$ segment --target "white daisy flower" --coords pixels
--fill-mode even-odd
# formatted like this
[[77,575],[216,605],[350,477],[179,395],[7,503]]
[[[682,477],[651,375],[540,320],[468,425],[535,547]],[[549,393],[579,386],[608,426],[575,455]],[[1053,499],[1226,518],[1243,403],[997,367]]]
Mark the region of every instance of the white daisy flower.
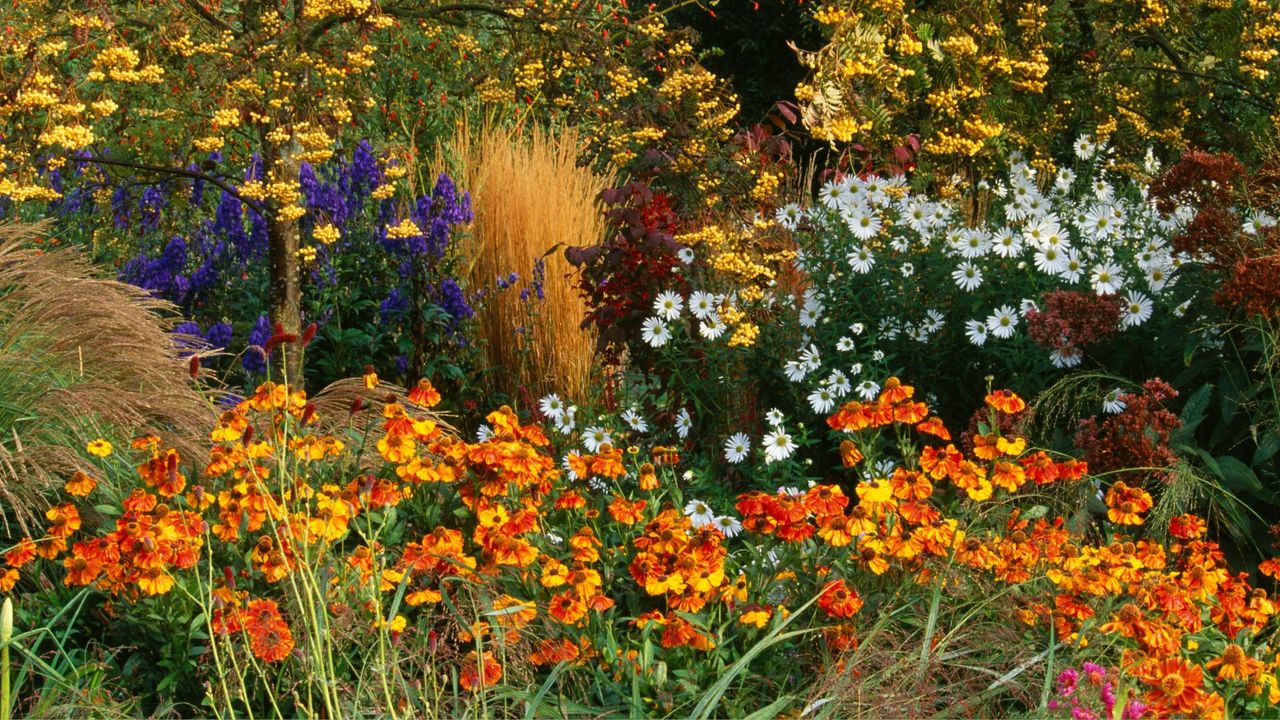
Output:
[[809,371],[807,366],[802,362],[795,360],[789,360],[784,363],[784,373],[790,382],[802,382],[807,375]]
[[1070,283],[1078,282],[1081,277],[1083,270],[1083,262],[1077,250],[1071,249],[1066,255],[1062,263],[1063,267],[1059,275],[1065,280]]
[[848,254],[847,259],[853,271],[860,274],[864,274],[870,271],[875,263],[874,257],[869,251],[864,248],[855,248],[852,252]]
[[1109,414],[1117,414],[1125,410],[1127,404],[1120,398],[1125,392],[1120,388],[1116,388],[1105,395],[1102,405],[1103,411]]
[[1153,304],[1150,298],[1137,291],[1130,291],[1125,297],[1122,315],[1122,326],[1127,327],[1135,327],[1141,325],[1151,317],[1153,310]]
[[1005,305],[996,309],[992,315],[988,317],[986,324],[991,334],[998,338],[1005,339],[1011,337],[1014,333],[1019,320],[1017,311],[1011,306]]
[[477,443],[483,443],[488,441],[494,437],[494,433],[491,427],[486,424],[481,424],[476,431]]
[[645,320],[642,326],[642,339],[652,347],[660,347],[664,345],[671,339],[672,335],[671,331],[665,322],[656,317],[652,317]]
[[799,310],[799,323],[802,327],[809,328],[815,328],[820,317],[820,310],[812,309],[807,305]]
[[612,438],[608,430],[600,426],[592,426],[584,428],[582,439],[584,446],[589,452],[594,453],[599,451],[600,447],[607,444],[612,446]]
[[764,436],[762,442],[766,457],[766,464],[787,459],[794,453],[796,446],[792,438],[781,428],[776,428]]
[[772,427],[779,427],[785,420],[785,416],[779,408],[771,408],[765,415],[766,422]]
[[881,218],[870,208],[858,206],[852,209],[845,218],[849,231],[859,240],[866,241],[875,237],[882,228]]
[[716,299],[713,294],[701,291],[694,291],[689,298],[689,310],[697,319],[705,319],[716,312]]
[[963,231],[959,245],[959,250],[962,256],[967,259],[975,259],[984,256],[987,252],[989,248],[989,242],[987,237],[984,232],[978,229],[968,228]]
[[1020,315],[1025,318],[1031,311],[1039,309],[1037,304],[1033,299],[1025,298],[1020,301],[1019,311]]
[[966,322],[966,335],[971,343],[977,346],[984,345],[989,333],[987,325],[979,320],[971,320]]
[[568,435],[576,428],[576,420],[577,406],[570,405],[565,410],[562,417],[555,419],[556,429],[563,434]]
[[739,432],[727,439],[724,444],[724,454],[727,461],[734,464],[740,463],[748,457],[751,445],[749,437],[745,433]]
[[953,279],[959,288],[965,291],[972,291],[979,287],[983,281],[983,275],[980,269],[971,262],[965,261],[958,266],[956,270],[951,273]]
[[555,420],[562,418],[565,412],[565,405],[558,394],[553,393],[546,396],[541,399],[539,405],[539,409],[544,416]]
[[837,397],[843,397],[852,391],[852,386],[846,374],[842,371],[834,368],[825,383]]
[[706,525],[710,525],[715,519],[715,514],[707,504],[697,499],[692,499],[684,506],[684,513],[690,520],[693,527],[698,528]]
[[699,324],[699,334],[704,338],[708,340],[714,340],[719,338],[728,327],[716,313],[702,320]]
[[886,354],[881,350],[876,349],[872,354],[872,360],[878,362],[884,360]]
[[1100,295],[1118,293],[1123,286],[1124,279],[1120,268],[1110,263],[1103,263],[1095,267],[1090,277],[1090,282],[1095,292]]
[[664,291],[656,297],[653,304],[655,315],[660,318],[667,320],[674,320],[678,319],[683,308],[683,300],[680,295],[672,291]]
[[690,248],[684,247],[677,251],[677,257],[683,263],[687,265],[692,264],[695,258],[694,251]]
[[836,350],[840,352],[853,352],[856,346],[853,339],[843,335],[836,343]]
[[677,415],[674,424],[678,437],[686,439],[692,427],[692,420],[690,412],[687,408],[682,407]]
[[640,433],[644,433],[648,431],[648,426],[646,421],[635,408],[629,408],[621,414],[621,419],[633,430]]
[[1097,146],[1093,141],[1090,135],[1084,133],[1074,143],[1073,148],[1076,155],[1079,159],[1087,161],[1093,159],[1097,151]]
[[855,393],[865,401],[870,401],[875,399],[879,392],[880,387],[876,382],[869,380],[864,380],[855,387]]
[[863,363],[854,363],[850,368],[850,373],[855,376],[860,375],[863,369]]
[[856,336],[861,335],[864,331],[864,327],[863,323],[859,322],[855,322],[849,326],[850,331]]
[[907,278],[911,277],[914,273],[914,265],[909,262],[905,262],[901,267],[900,271],[903,277]]
[[742,526],[739,520],[732,516],[727,515],[723,516],[717,516],[711,524],[727,538],[731,538],[736,536],[742,531]]
[[1080,364],[1084,354],[1077,348],[1073,347],[1065,351],[1055,350],[1050,355],[1050,360],[1053,365],[1058,368],[1067,368],[1074,367]]
[[832,390],[826,386],[822,386],[815,390],[808,396],[808,400],[815,413],[820,414],[827,414],[834,406],[836,398]]
[[777,209],[775,213],[775,220],[786,229],[792,231],[796,230],[800,221],[803,217],[803,212],[799,205],[794,203],[790,203]]
[[1022,251],[1022,242],[1020,237],[1010,228],[1005,227],[1000,229],[993,235],[992,242],[992,249],[995,254],[1004,258],[1009,258],[1017,256]]
[[1061,273],[1065,267],[1067,262],[1067,255],[1059,248],[1050,247],[1038,250],[1034,256],[1034,262],[1037,269],[1041,272],[1050,275],[1057,275]]

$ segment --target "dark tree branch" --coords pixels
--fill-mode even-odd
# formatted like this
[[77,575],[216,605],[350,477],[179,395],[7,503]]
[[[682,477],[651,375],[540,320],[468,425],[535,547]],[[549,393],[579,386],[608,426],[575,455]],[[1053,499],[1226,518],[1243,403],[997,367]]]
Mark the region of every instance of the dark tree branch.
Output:
[[250,208],[265,218],[269,216],[263,206],[256,201],[246,197],[233,187],[220,178],[201,172],[192,170],[152,165],[92,156],[87,157],[63,154],[63,158],[70,161],[86,162],[104,166],[117,167],[144,172],[190,178],[207,182],[218,187]]
[[224,21],[216,16],[202,5],[201,0],[182,0],[182,3],[193,10],[207,22],[225,31],[235,33],[234,29]]
[[1242,94],[1241,99],[1254,104],[1261,108],[1272,111],[1276,110],[1276,105],[1265,99],[1257,97],[1247,86],[1232,80],[1211,74],[1198,72],[1179,67],[1169,68],[1156,65],[1130,64],[1120,64],[1102,68],[1097,72],[1101,74],[1118,71],[1131,70],[1144,71],[1156,73],[1167,73],[1209,81],[1239,90]]

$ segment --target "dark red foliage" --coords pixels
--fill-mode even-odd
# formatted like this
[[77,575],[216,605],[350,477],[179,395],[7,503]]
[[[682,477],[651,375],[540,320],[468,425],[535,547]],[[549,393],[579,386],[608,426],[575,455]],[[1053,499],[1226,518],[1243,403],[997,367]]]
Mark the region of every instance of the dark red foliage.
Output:
[[1237,261],[1233,266],[1231,272],[1215,295],[1215,301],[1222,307],[1239,311],[1250,317],[1259,316],[1268,319],[1280,318],[1280,255],[1273,254],[1265,257],[1252,257]]
[[[1179,394],[1169,385],[1157,378],[1144,383],[1142,393],[1121,394],[1120,400],[1126,404],[1124,410],[1099,422],[1096,417],[1082,420],[1073,441],[1093,473],[1116,472],[1114,479],[1134,483],[1152,475],[1167,482],[1172,478],[1169,470],[1177,459],[1168,444],[1171,433],[1181,426],[1181,420],[1164,406],[1164,402]],[[1129,470],[1133,468],[1154,468],[1158,470]]]
[[1184,153],[1181,159],[1152,182],[1149,193],[1161,212],[1170,213],[1180,204],[1194,205],[1198,213],[1172,240],[1173,249],[1196,256],[1207,256],[1215,266],[1226,266],[1246,256],[1249,243],[1241,231],[1242,221],[1236,210],[1237,204],[1243,199],[1245,167],[1229,153],[1213,154],[1201,151],[1189,150]]
[[1122,307],[1120,299],[1115,294],[1101,295],[1067,290],[1046,292],[1042,299],[1041,308],[1027,312],[1028,332],[1033,341],[1046,349],[1059,351],[1062,355],[1074,355],[1077,350],[1082,351],[1114,334],[1119,330]]
[[578,285],[590,308],[583,322],[583,326],[595,325],[598,332],[598,348],[606,364],[616,364],[628,339],[638,337],[640,325],[652,312],[652,303],[657,294],[666,289],[683,290],[684,280],[677,270],[681,263],[677,255],[680,246],[673,238],[678,220],[668,195],[654,191],[641,182],[630,182],[625,185],[605,191],[601,196],[608,209],[606,214],[613,231],[613,238],[603,245],[567,248],[565,258],[579,270]]

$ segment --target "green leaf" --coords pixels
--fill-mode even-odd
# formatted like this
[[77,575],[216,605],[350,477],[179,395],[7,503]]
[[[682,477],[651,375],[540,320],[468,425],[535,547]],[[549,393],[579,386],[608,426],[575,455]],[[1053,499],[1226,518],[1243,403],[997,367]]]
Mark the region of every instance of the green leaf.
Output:
[[1238,459],[1232,456],[1222,456],[1217,459],[1220,476],[1228,487],[1240,491],[1248,491],[1256,495],[1265,495],[1265,490],[1262,484],[1250,467]]
[[99,504],[94,506],[95,511],[106,516],[112,517],[120,515],[121,511],[119,507],[107,504]]
[[1258,466],[1266,462],[1276,455],[1280,450],[1280,434],[1272,432],[1267,434],[1257,447],[1251,461],[1251,465]]
[[789,695],[784,695],[776,700],[772,703],[746,716],[743,720],[771,720],[779,714],[789,705],[794,701],[794,697]]
[[1184,406],[1181,416],[1183,431],[1189,437],[1203,420],[1207,412],[1214,388],[1214,384],[1205,384],[1190,397]]

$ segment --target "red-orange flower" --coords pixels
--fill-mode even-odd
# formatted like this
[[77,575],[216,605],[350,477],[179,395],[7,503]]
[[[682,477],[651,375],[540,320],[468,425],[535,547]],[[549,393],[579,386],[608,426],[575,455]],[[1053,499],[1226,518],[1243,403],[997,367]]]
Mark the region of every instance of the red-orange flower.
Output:
[[818,600],[818,605],[831,617],[849,617],[857,613],[863,604],[861,599],[853,589],[847,587],[844,580],[836,580],[827,584]]
[[502,678],[502,667],[493,657],[491,652],[485,651],[483,656],[477,656],[476,651],[471,651],[464,659],[460,669],[459,682],[467,691],[480,690],[493,686]]
[[997,390],[985,396],[985,400],[988,405],[1000,412],[1007,414],[1014,414],[1020,412],[1026,408],[1025,402],[1015,394],[1008,390]]
[[249,635],[251,649],[254,655],[265,662],[278,662],[287,658],[294,646],[294,641],[288,625],[281,615],[277,605],[273,600],[259,599],[250,602],[241,617],[244,631]]

